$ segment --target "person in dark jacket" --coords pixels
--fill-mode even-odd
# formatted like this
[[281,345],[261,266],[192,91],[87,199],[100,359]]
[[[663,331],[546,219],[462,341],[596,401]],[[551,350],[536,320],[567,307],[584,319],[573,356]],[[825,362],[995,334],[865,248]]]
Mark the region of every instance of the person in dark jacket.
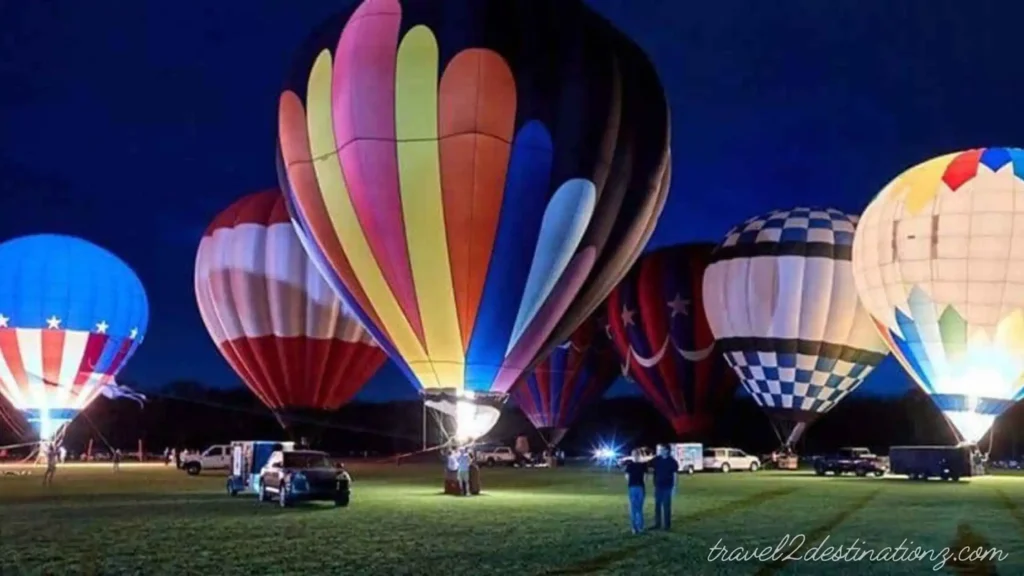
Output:
[[625,462],[624,467],[627,484],[629,506],[632,534],[638,534],[643,532],[644,526],[643,510],[645,498],[645,475],[647,471],[647,464],[640,461],[640,450],[633,450],[632,457]]
[[657,456],[649,463],[652,470],[655,498],[655,529],[671,530],[671,513],[672,501],[675,491],[679,465],[677,460],[671,456],[668,446],[659,444]]

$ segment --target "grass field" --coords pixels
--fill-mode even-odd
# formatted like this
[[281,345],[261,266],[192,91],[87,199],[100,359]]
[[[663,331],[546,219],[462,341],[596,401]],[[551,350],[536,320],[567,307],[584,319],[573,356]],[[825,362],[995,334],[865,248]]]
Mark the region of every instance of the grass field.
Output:
[[[1024,574],[1024,477],[992,476],[959,483],[921,483],[892,478],[821,478],[797,473],[705,474],[682,479],[675,507],[673,531],[629,535],[622,475],[593,469],[486,469],[483,474],[485,495],[465,499],[441,495],[438,466],[350,465],[354,480],[353,504],[340,510],[325,504],[310,504],[288,509],[224,494],[224,476],[189,477],[166,467],[126,466],[115,476],[109,467],[67,466],[59,470],[55,486],[42,488],[40,468],[27,477],[0,476],[0,575],[31,574],[346,574],[396,575],[401,574],[682,574],[918,574],[932,572],[933,559],[898,562],[791,560],[708,561],[710,550],[720,539],[725,547],[774,548],[786,534],[807,537],[797,556],[828,535],[828,545],[849,545],[859,538],[863,549],[877,550],[909,540],[927,549],[993,547],[1008,555],[1002,561],[949,562],[939,573],[984,574]],[[648,497],[648,523],[653,517],[653,504]]]

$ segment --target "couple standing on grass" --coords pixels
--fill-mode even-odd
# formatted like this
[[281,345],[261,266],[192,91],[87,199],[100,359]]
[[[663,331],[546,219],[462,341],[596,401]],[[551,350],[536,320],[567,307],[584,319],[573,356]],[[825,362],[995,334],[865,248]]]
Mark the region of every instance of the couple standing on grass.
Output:
[[631,525],[633,534],[638,534],[644,531],[644,521],[643,510],[646,493],[645,476],[649,469],[652,473],[655,492],[655,529],[671,530],[671,506],[676,487],[678,461],[670,455],[668,445],[658,445],[657,456],[649,462],[641,462],[640,450],[633,450],[631,459],[627,460],[624,466],[627,482]]

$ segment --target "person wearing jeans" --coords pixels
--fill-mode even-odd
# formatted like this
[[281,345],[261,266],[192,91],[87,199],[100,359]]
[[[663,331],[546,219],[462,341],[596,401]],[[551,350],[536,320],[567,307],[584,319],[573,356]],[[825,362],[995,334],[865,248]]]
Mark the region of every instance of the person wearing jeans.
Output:
[[631,459],[627,460],[624,466],[627,485],[632,534],[640,534],[644,528],[643,510],[645,498],[645,476],[647,469],[646,463],[640,462],[640,455],[639,450],[634,450]]
[[668,447],[664,445],[659,445],[657,455],[651,463],[655,496],[655,529],[671,530],[671,513],[672,501],[675,491],[679,462],[670,455]]

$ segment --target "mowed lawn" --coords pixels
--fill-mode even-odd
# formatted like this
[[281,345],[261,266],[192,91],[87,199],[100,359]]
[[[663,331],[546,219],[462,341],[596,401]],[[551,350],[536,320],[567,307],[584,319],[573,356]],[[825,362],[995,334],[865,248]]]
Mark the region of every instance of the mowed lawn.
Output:
[[[829,545],[848,545],[859,539],[864,550],[896,546],[905,540],[929,549],[993,546],[1009,556],[1000,562],[950,563],[939,573],[984,574],[1024,574],[1024,476],[991,476],[960,483],[918,482],[892,478],[821,478],[799,473],[700,474],[680,480],[673,531],[629,535],[623,476],[599,469],[484,469],[484,495],[467,499],[441,495],[440,466],[351,465],[354,493],[351,507],[339,510],[324,502],[287,509],[257,503],[254,497],[227,497],[222,475],[189,476],[169,468],[126,465],[116,476],[109,467],[67,466],[60,469],[54,487],[41,487],[41,468],[26,477],[0,475],[0,574],[247,574],[370,574],[374,575],[537,574],[919,574],[932,572],[933,560],[894,562],[832,562],[762,558],[743,561],[709,561],[710,548],[720,541],[731,549],[776,547],[786,534],[807,538],[799,556],[827,535]],[[648,523],[653,517],[653,503],[648,497]]]

